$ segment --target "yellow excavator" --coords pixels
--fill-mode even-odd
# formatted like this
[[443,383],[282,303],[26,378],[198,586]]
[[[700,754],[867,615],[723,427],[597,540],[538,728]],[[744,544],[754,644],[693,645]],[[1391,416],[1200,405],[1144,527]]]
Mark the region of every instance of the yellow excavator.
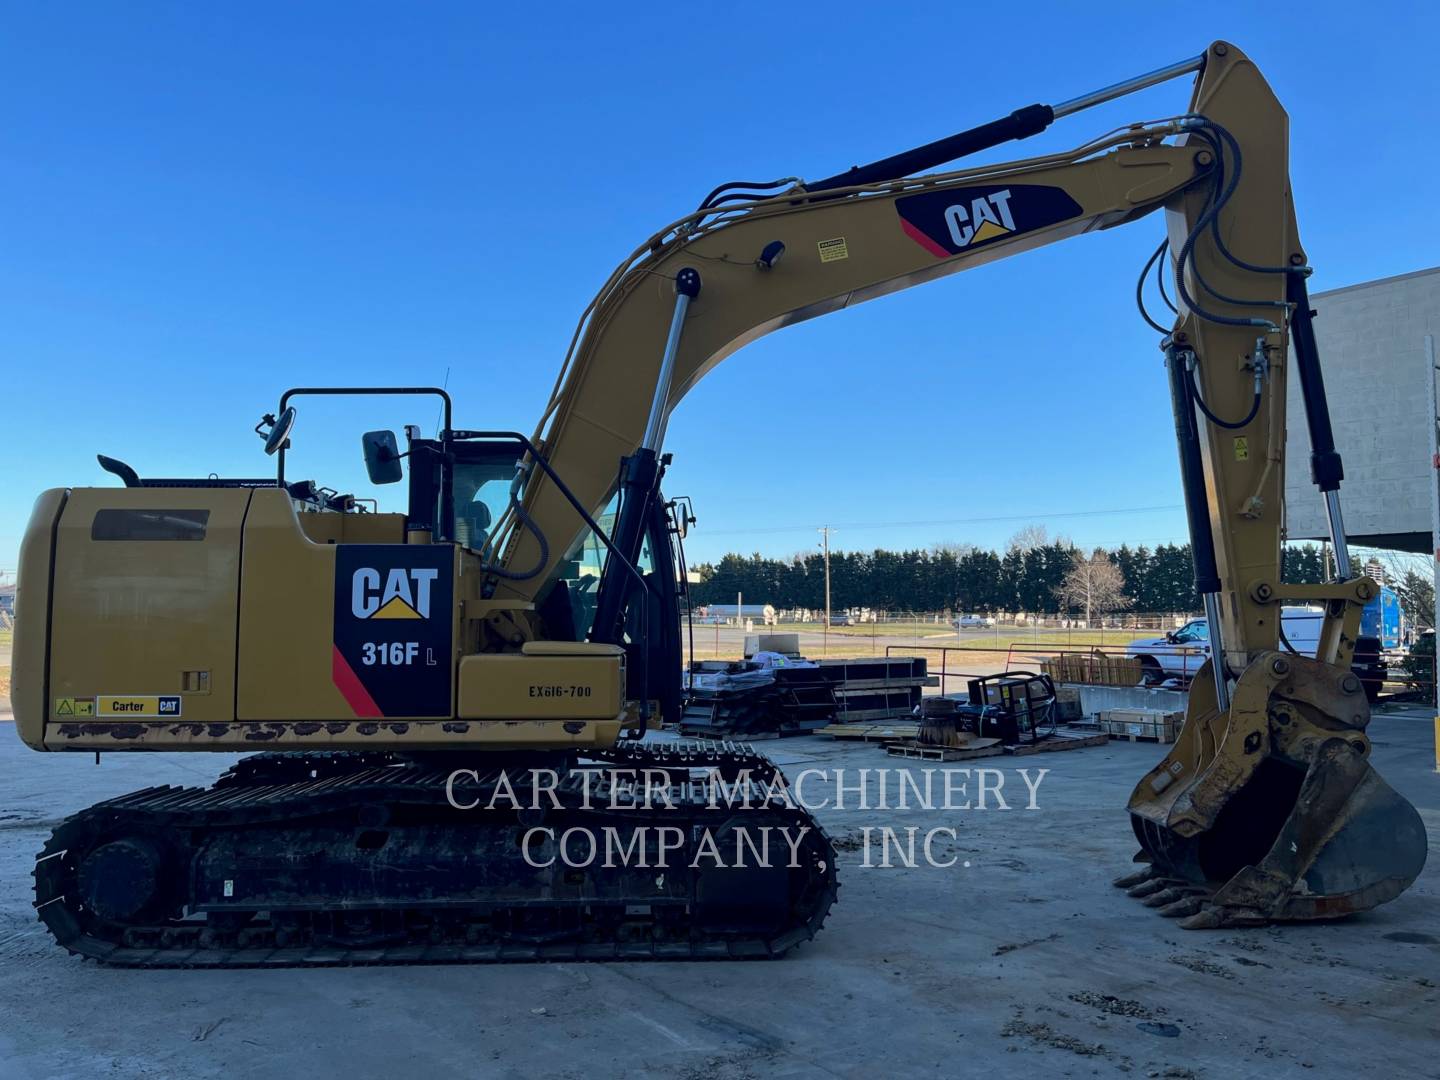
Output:
[[[426,387],[292,388],[256,429],[279,464],[273,479],[154,479],[102,457],[124,485],[50,490],[39,496],[21,548],[13,700],[20,738],[39,751],[253,751],[208,788],[150,788],[82,810],[57,827],[35,865],[36,906],[45,925],[69,951],[121,966],[178,966],[780,955],[817,932],[836,896],[835,852],[816,820],[778,793],[776,768],[747,746],[640,739],[681,710],[683,538],[693,519],[686,503],[661,496],[667,419],[677,402],[718,362],[762,333],[1163,208],[1168,234],[1142,272],[1136,298],[1160,341],[1169,382],[1196,578],[1213,637],[1212,659],[1193,684],[1182,735],[1129,798],[1141,866],[1118,883],[1189,928],[1337,918],[1397,897],[1422,870],[1427,842],[1418,814],[1369,765],[1367,698],[1350,668],[1361,612],[1376,586],[1351,570],[1338,495],[1343,470],[1331,433],[1288,177],[1286,115],[1252,60],[1222,41],[1201,55],[1054,106],[1030,105],[998,120],[820,181],[730,182],[638,245],[584,311],[549,405],[534,433],[456,429],[446,393]],[[297,398],[323,393],[437,395],[444,411],[439,434],[367,432],[361,442],[372,482],[408,482],[407,512],[377,513],[359,500],[285,475]],[[1339,580],[1300,586],[1280,579],[1286,382],[1298,375],[1313,447],[1311,473],[1327,509]],[[963,169],[950,163],[1144,87],[1193,74],[1195,89],[1183,115],[1124,127],[1063,153]],[[789,838],[787,857],[753,861],[690,858],[743,832],[770,829]],[[1280,612],[1287,601],[1324,606],[1324,630],[1314,659],[1285,646]],[[747,809],[689,782],[705,775],[757,795]],[[1145,311],[1151,269],[1175,313],[1162,324]],[[613,842],[623,858],[585,861],[582,834]]]

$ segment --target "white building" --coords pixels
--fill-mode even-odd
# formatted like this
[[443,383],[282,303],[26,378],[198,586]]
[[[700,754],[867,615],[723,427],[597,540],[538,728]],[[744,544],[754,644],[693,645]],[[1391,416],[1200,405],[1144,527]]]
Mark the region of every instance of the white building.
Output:
[[[1436,476],[1431,457],[1430,367],[1423,342],[1427,334],[1440,337],[1440,267],[1314,294],[1315,329],[1336,444],[1343,460],[1345,476],[1339,491],[1348,540],[1361,545],[1428,553],[1431,549],[1431,498]],[[1288,382],[1287,467],[1285,487],[1287,537],[1292,540],[1328,538],[1324,505],[1309,475],[1310,440],[1293,359]]]

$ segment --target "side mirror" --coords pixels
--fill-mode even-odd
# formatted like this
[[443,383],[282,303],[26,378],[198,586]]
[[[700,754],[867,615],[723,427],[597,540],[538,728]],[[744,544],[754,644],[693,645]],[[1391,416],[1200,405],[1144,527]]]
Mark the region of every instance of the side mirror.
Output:
[[682,496],[667,503],[667,508],[670,512],[672,530],[682,542],[688,535],[689,527],[696,523],[692,505],[688,496]]
[[268,433],[262,433],[265,440],[264,450],[267,455],[273,455],[288,443],[288,439],[296,419],[296,411],[292,405],[282,411],[277,419],[268,415],[261,421],[261,427],[266,423],[271,424]]
[[379,485],[399,482],[403,477],[403,469],[395,434],[388,430],[365,432],[362,437],[362,445],[367,472],[372,483]]

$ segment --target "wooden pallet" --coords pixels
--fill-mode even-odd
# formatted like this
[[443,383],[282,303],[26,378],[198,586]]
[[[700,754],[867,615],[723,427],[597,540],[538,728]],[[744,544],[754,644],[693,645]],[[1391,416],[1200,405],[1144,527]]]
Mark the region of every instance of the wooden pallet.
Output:
[[1005,752],[1012,755],[1023,756],[1034,754],[1079,749],[1094,746],[1104,745],[1112,736],[1103,733],[1075,732],[1059,731],[1039,742],[1005,746]]
[[873,742],[886,742],[904,739],[914,739],[919,733],[919,724],[911,722],[894,722],[890,723],[834,723],[816,730],[815,734],[824,735],[841,740],[857,740]]
[[1078,749],[1105,744],[1110,737],[1102,733],[1074,733],[1059,731],[1037,743],[1003,744],[971,748],[922,745],[913,739],[890,742],[884,747],[891,756],[948,761],[956,761],[1002,754],[1016,756],[1022,756]]
[[1106,737],[1116,741],[1143,742],[1155,743],[1165,745],[1174,744],[1175,736],[1165,737],[1154,734],[1131,734],[1127,732],[1110,732]]
[[1006,751],[1004,747],[996,742],[992,745],[971,747],[951,747],[924,745],[911,739],[886,744],[885,748],[887,755],[908,758],[949,762],[1003,755]]

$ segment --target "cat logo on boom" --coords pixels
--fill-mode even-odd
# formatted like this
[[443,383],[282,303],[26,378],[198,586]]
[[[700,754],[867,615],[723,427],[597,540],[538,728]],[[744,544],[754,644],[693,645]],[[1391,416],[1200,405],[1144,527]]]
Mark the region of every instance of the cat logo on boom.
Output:
[[380,570],[370,567],[361,567],[353,572],[351,586],[351,613],[358,619],[429,619],[431,607],[431,587],[439,573],[437,569],[419,567],[391,569],[383,575]]
[[948,259],[990,243],[1006,240],[1083,216],[1082,208],[1062,187],[1011,183],[1003,185],[970,185],[922,192],[897,198],[895,205],[902,231],[936,258]]
[[972,198],[967,206],[960,202],[949,206],[943,213],[952,241],[957,248],[964,248],[973,243],[983,242],[1013,232],[1016,226],[1009,207],[1011,192],[1008,188]]

